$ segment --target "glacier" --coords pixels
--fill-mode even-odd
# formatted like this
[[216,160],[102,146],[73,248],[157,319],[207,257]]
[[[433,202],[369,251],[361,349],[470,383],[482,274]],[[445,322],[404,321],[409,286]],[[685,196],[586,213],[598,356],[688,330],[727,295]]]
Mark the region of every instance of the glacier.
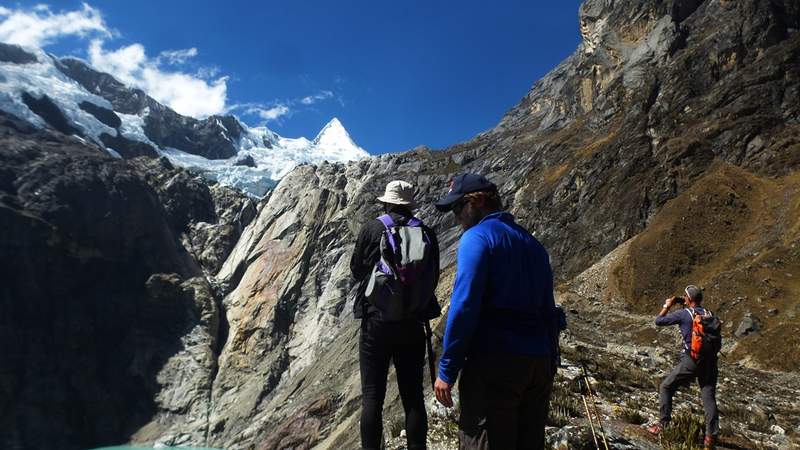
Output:
[[[368,152],[355,144],[340,121],[334,117],[319,133],[315,139],[310,141],[306,138],[285,138],[265,127],[249,127],[243,123],[244,134],[239,141],[237,156],[221,160],[209,159],[173,148],[160,148],[159,152],[174,164],[193,170],[205,177],[227,185],[235,187],[255,197],[261,197],[278,182],[281,178],[298,165],[304,163],[318,164],[324,161],[333,162],[344,162],[357,160],[369,156]],[[252,167],[239,164],[249,156],[256,166]],[[135,135],[125,135],[131,139]],[[124,124],[129,118],[123,118]]]
[[[228,159],[210,159],[173,148],[156,145],[147,135],[144,122],[151,110],[145,108],[137,114],[125,114],[114,110],[122,124],[116,129],[110,127],[79,107],[82,101],[113,111],[111,102],[99,95],[88,91],[79,83],[63,73],[56,67],[57,57],[39,48],[20,47],[36,57],[36,62],[24,63],[0,61],[0,109],[16,116],[38,127],[46,127],[47,123],[27,106],[21,97],[26,93],[38,98],[47,95],[76,129],[83,133],[83,138],[94,143],[116,158],[122,157],[116,149],[104,145],[100,138],[103,133],[149,144],[161,155],[177,166],[186,168],[208,179],[239,189],[253,197],[262,197],[286,174],[296,166],[303,163],[342,162],[357,160],[369,156],[368,152],[355,143],[339,119],[335,117],[326,124],[313,140],[302,137],[296,138],[283,137],[264,126],[251,127],[236,118],[242,130],[237,142],[221,131],[223,137],[233,142],[238,154]],[[219,120],[217,124],[221,130],[227,130]]]

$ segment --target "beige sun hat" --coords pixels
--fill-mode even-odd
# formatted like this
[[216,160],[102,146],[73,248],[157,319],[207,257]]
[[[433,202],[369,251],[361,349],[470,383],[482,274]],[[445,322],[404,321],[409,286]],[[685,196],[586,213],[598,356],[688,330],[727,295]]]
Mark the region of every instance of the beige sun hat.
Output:
[[395,180],[388,183],[386,186],[384,195],[376,198],[380,202],[398,205],[404,205],[410,208],[416,208],[416,204],[414,200],[414,188],[412,184],[401,180]]

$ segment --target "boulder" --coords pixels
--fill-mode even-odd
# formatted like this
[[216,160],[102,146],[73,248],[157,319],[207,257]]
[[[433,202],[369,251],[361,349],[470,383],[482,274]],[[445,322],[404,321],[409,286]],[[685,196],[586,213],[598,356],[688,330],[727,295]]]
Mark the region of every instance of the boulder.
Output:
[[742,337],[761,330],[760,321],[756,316],[751,313],[746,313],[744,317],[733,334],[737,337]]

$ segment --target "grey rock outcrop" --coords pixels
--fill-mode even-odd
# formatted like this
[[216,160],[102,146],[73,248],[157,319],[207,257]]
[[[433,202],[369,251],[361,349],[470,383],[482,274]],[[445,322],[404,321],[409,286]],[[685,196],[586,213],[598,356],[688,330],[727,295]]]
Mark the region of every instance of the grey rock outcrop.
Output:
[[139,114],[147,105],[148,97],[142,90],[128,87],[117,80],[111,75],[94,70],[82,60],[74,58],[54,58],[55,65],[60,71],[83,86],[87,91],[97,94],[110,102],[114,110],[124,114]]
[[134,140],[129,139],[123,136],[117,131],[115,137],[104,132],[99,136],[101,141],[106,148],[112,150],[117,153],[123,158],[128,159],[140,156],[144,156],[152,158],[156,158],[159,156],[156,150],[149,144]]
[[244,130],[233,116],[213,116],[200,120],[180,115],[145,94],[142,90],[128,87],[108,74],[97,71],[81,60],[73,58],[54,59],[57,68],[63,73],[77,82],[87,90],[102,97],[110,102],[115,111],[125,114],[142,114],[146,109],[145,130],[148,138],[154,143],[162,147],[174,148],[211,159],[222,159],[232,157],[237,153],[236,145]]
[[213,116],[200,120],[180,115],[169,108],[148,97],[149,114],[145,118],[145,132],[149,139],[160,146],[174,148],[211,159],[223,159],[233,157],[238,152],[236,144],[242,132],[241,126],[235,118]]
[[[331,164],[301,166],[283,179],[260,210],[258,217],[245,231],[217,277],[219,284],[232,287],[224,302],[229,328],[228,339],[220,357],[218,374],[214,386],[215,410],[211,417],[210,443],[227,448],[240,448],[250,442],[272,442],[281,422],[303,420],[295,414],[316,402],[331,400],[331,406],[324,422],[327,436],[335,448],[352,448],[357,436],[336,424],[354,422],[358,406],[358,376],[355,370],[358,326],[352,318],[352,281],[349,276],[349,257],[355,232],[362,223],[378,213],[375,197],[378,188],[393,178],[396,167],[415,162],[414,155],[389,155],[349,165]],[[448,219],[442,215],[432,216],[432,208],[427,206],[422,216],[432,224]],[[421,197],[432,201],[438,190],[430,190]],[[446,178],[441,176],[435,186],[445,183]]]
[[747,313],[742,320],[733,334],[737,337],[742,337],[752,333],[760,330],[760,320],[755,316],[751,313]]
[[27,52],[18,46],[0,43],[0,62],[5,62],[17,64],[25,64],[37,62],[37,57]]
[[240,166],[251,167],[256,167],[256,164],[252,156],[249,154],[237,159],[234,163],[234,165]]
[[158,159],[146,158],[136,158],[128,162],[156,192],[164,209],[172,231],[181,238],[183,245],[209,276],[216,273],[238,240],[245,227],[254,219],[256,212],[255,201],[244,194],[232,188],[215,184],[209,186],[208,181],[197,175],[172,165],[167,159],[162,157]]
[[101,122],[111,128],[118,129],[122,124],[120,117],[113,111],[96,105],[87,101],[83,101],[78,105],[81,109],[91,114]]
[[210,190],[215,212],[215,220],[211,222],[195,221],[189,223],[188,241],[185,245],[209,275],[216,274],[221,268],[227,257],[235,246],[244,230],[255,218],[257,213],[255,201],[235,189],[218,184],[210,186]]
[[66,135],[70,135],[83,136],[80,130],[71,125],[69,121],[64,115],[57,105],[46,95],[44,95],[38,98],[31,95],[26,92],[22,96],[22,100],[31,110],[45,121],[49,125],[54,129]]

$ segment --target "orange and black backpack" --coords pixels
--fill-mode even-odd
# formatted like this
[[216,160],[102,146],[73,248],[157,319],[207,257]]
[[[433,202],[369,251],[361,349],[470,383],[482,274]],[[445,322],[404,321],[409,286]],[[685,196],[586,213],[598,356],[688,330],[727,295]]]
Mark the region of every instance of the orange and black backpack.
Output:
[[715,357],[720,350],[722,341],[721,336],[721,321],[707,309],[704,313],[698,313],[692,308],[686,308],[692,318],[692,327],[691,344],[688,350],[691,357],[696,361],[706,358]]

